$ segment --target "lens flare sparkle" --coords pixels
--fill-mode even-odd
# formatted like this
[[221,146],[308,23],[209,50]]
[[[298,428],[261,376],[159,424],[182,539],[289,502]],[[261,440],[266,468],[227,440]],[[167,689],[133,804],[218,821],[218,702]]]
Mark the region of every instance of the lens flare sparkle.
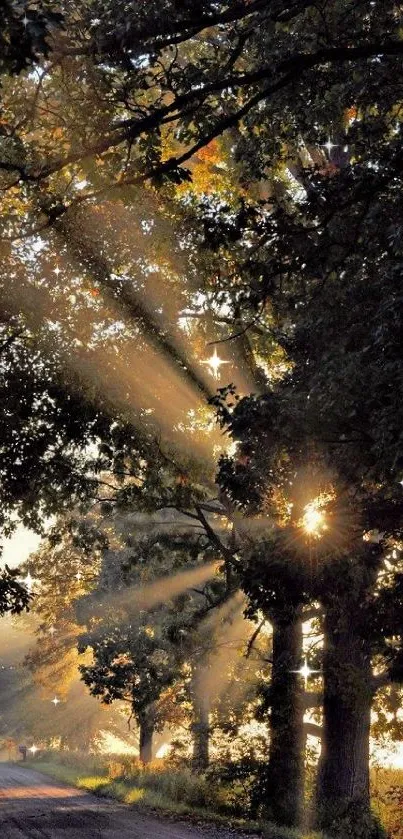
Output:
[[210,368],[211,372],[215,379],[219,379],[220,375],[220,367],[225,364],[229,364],[231,362],[221,359],[218,355],[215,347],[213,355],[206,359],[201,362],[206,365]]

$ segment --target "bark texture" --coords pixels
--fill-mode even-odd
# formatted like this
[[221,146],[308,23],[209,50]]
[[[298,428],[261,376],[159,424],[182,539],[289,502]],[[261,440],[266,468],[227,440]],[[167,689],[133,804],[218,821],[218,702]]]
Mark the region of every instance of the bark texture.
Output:
[[303,719],[304,711],[302,678],[297,674],[292,672],[298,670],[301,664],[302,646],[302,624],[299,611],[287,621],[283,617],[277,621],[271,614],[273,629],[273,654],[272,677],[270,692],[270,723],[271,733],[267,785],[267,809],[271,818],[278,823],[290,826],[297,826],[301,823],[304,780],[304,730]]
[[139,754],[140,762],[144,764],[150,763],[152,759],[152,748],[154,729],[154,722],[145,715],[140,721],[139,740]]
[[317,798],[319,823],[324,826],[347,812],[354,821],[354,810],[358,819],[370,817],[369,760],[370,715],[373,694],[370,645],[360,636],[355,625],[355,609],[346,605],[338,612],[329,608],[325,618],[324,677],[324,693],[323,710],[324,716],[321,757],[319,766]]
[[209,742],[210,738],[209,709],[207,699],[199,695],[199,690],[195,687],[193,694],[193,711],[194,717],[192,725],[193,744],[192,767],[192,771],[196,773],[204,772],[209,767]]

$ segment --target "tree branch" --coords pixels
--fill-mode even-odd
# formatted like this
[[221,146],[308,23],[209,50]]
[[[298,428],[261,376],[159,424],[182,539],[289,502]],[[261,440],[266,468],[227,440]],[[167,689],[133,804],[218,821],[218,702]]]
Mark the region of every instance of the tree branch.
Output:
[[245,656],[245,658],[249,658],[250,655],[253,648],[254,643],[258,637],[261,631],[261,630],[266,622],[265,618],[261,620],[261,621],[254,632],[253,633],[247,644],[247,648]]
[[233,564],[234,560],[233,552],[226,546],[222,542],[209,522],[204,514],[200,505],[195,505],[197,515],[211,541],[217,548],[225,560],[231,564]]
[[317,724],[309,722],[304,722],[303,726],[305,734],[321,739],[323,735],[323,730],[321,726]]
[[[153,18],[151,27],[140,32],[135,32],[132,44],[128,43],[130,36],[130,27],[126,34],[124,47],[125,51],[134,47],[145,46],[149,40],[154,51],[156,47],[160,50],[186,41],[200,34],[207,28],[243,20],[256,12],[267,8],[267,0],[253,0],[249,3],[245,0],[238,1],[223,12],[200,15],[198,19],[194,18],[185,18],[181,21],[174,20],[164,17],[163,28],[159,33],[156,27],[156,22]],[[84,48],[58,49],[57,51],[63,56],[72,56],[93,55],[96,51],[92,43]],[[116,37],[112,37],[109,41],[105,41],[101,46],[100,54],[103,55],[112,49],[116,53]]]
[[304,706],[306,710],[313,708],[321,707],[323,703],[323,694],[320,692],[305,692],[304,697]]

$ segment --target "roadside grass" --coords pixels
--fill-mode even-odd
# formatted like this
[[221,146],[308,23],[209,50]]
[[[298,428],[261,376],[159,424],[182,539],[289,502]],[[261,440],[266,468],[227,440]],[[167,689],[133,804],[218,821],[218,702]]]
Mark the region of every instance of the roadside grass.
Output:
[[[171,793],[176,797],[170,797],[161,791],[147,786],[156,774],[161,782],[161,776],[168,773],[149,769],[140,770],[146,777],[144,786],[140,787],[127,780],[112,780],[108,774],[88,776],[82,775],[70,765],[65,766],[55,761],[29,760],[29,765],[57,779],[102,797],[107,797],[148,812],[156,813],[165,817],[182,818],[195,822],[213,823],[219,827],[239,829],[244,834],[259,834],[264,839],[327,839],[322,834],[312,833],[302,835],[299,831],[277,825],[273,823],[261,822],[229,817],[216,811],[181,800],[181,795],[189,796],[189,777],[193,781],[196,788],[189,797],[199,799],[200,793],[197,789],[199,780],[184,772],[173,773],[169,771],[169,778],[164,778],[166,787],[171,788]],[[185,790],[181,785],[185,779]]]
[[102,797],[108,797],[142,810],[168,816],[196,821],[212,822],[220,826],[240,828],[244,833],[259,833],[261,825],[255,821],[231,817],[230,813],[226,812],[222,802],[218,809],[218,799],[205,779],[193,777],[190,772],[184,771],[177,772],[161,769],[159,765],[143,768],[137,761],[116,759],[102,762],[95,758],[68,753],[48,754],[28,760],[26,765],[63,782],[67,783]]
[[[203,776],[195,776],[185,769],[179,770],[168,767],[159,761],[144,767],[134,757],[89,755],[67,752],[49,752],[28,761],[28,765],[61,781],[100,796],[111,798],[135,808],[173,818],[182,818],[196,822],[209,822],[222,826],[241,829],[244,833],[260,834],[265,839],[326,839],[322,834],[305,834],[270,823],[254,821],[240,813],[239,802],[235,813],[233,802],[238,797],[242,801],[243,790],[235,785],[214,782]],[[372,773],[373,810],[385,828],[388,839],[403,839],[403,770],[378,769]]]

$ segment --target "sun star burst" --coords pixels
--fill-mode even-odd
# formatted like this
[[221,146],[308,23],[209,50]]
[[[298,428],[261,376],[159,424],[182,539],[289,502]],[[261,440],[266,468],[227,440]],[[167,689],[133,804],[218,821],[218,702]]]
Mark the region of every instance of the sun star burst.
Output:
[[297,670],[290,671],[296,674],[302,676],[304,680],[305,690],[307,687],[308,681],[311,676],[315,674],[319,674],[323,671],[310,668],[308,664],[307,657],[305,657],[303,665]]
[[210,368],[211,372],[215,379],[218,379],[220,376],[220,367],[225,364],[231,363],[227,360],[221,359],[218,355],[215,347],[213,355],[206,359],[201,362],[206,365]]

